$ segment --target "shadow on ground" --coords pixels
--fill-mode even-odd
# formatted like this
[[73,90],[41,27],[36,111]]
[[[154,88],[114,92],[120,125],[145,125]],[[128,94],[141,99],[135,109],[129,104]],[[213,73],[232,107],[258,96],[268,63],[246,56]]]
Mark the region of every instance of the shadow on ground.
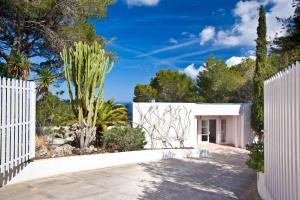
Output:
[[30,161],[23,163],[16,166],[7,170],[3,173],[0,173],[0,187],[3,187],[4,186],[11,180],[21,171],[28,165]]
[[256,200],[260,199],[257,193],[256,186],[256,173],[252,170],[248,169],[244,163],[247,158],[246,152],[237,150],[229,149],[214,152],[210,158],[188,159],[169,159],[153,162],[125,165],[95,170],[65,174],[37,180],[22,183],[14,185],[10,185],[0,188],[0,200],[30,199],[31,200],[64,200],[68,199],[77,200],[112,200],[110,199],[131,200],[137,199],[142,200],[181,200],[206,199],[210,200],[219,199],[243,199]]
[[139,195],[138,199],[173,199],[183,199],[187,200],[194,199],[247,199],[251,200],[260,199],[256,187],[256,173],[252,170],[247,168],[244,163],[248,155],[235,152],[236,151],[228,151],[225,153],[213,153],[210,158],[175,160],[168,160],[155,163],[141,164],[146,172],[160,181],[153,182],[149,187],[145,187],[141,195]]

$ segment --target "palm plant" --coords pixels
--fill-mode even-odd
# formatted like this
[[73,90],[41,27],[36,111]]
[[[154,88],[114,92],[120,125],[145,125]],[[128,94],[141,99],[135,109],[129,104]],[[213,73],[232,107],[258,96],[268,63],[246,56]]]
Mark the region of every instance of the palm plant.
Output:
[[29,59],[25,56],[19,53],[12,53],[9,57],[7,65],[7,72],[9,77],[16,78],[20,78],[23,80],[27,80],[29,75],[30,69],[30,64]]
[[38,82],[38,93],[37,91],[38,96],[40,96],[48,92],[50,87],[55,84],[55,82],[57,78],[56,76],[51,70],[47,69],[44,68],[39,71],[38,70],[37,77],[35,80]]
[[106,131],[108,127],[112,126],[123,125],[127,125],[128,123],[128,113],[127,108],[125,105],[121,104],[116,104],[114,101],[114,99],[110,99],[102,105],[98,112],[97,127],[98,130],[102,132],[102,131]]

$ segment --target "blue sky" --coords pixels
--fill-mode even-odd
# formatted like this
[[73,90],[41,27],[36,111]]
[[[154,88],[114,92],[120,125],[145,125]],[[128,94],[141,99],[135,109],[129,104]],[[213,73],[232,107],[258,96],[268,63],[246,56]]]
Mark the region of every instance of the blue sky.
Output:
[[131,102],[133,97],[134,87],[137,83],[147,84],[159,69],[168,69],[179,70],[194,78],[209,55],[214,54],[217,58],[228,60],[228,64],[231,65],[240,62],[241,58],[252,56],[255,48],[254,40],[256,36],[257,16],[257,9],[260,4],[265,4],[267,11],[267,22],[269,34],[269,40],[273,38],[275,33],[284,34],[281,30],[280,24],[276,20],[276,16],[285,17],[291,15],[293,10],[291,6],[292,0],[270,0],[258,1],[214,0],[210,1],[204,0],[117,0],[117,2],[108,8],[108,14],[106,18],[102,20],[90,20],[90,22],[95,24],[97,34],[104,36],[107,41],[107,49],[115,51],[120,60],[115,65],[111,73],[107,75],[104,92],[106,99],[114,98],[119,102]]

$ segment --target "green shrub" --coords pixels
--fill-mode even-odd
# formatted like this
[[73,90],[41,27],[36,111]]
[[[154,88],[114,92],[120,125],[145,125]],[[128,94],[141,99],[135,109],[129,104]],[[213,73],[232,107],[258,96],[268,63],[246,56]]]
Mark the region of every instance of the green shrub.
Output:
[[249,145],[246,146],[246,149],[250,151],[249,154],[249,158],[246,162],[249,168],[252,168],[259,172],[264,172],[264,144],[261,142],[257,142],[259,143],[253,143]]
[[104,132],[103,137],[103,146],[107,151],[111,152],[120,151],[118,152],[126,151],[130,151],[139,150],[143,149],[146,144],[145,136],[143,131],[139,128],[121,127],[116,127]]

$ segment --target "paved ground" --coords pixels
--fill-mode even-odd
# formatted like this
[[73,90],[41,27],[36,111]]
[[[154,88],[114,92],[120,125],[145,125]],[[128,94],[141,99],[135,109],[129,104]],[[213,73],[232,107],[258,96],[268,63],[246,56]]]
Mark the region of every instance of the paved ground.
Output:
[[96,199],[107,200],[126,199],[130,200],[139,199],[139,200],[146,199],[152,200],[161,199],[180,200],[205,199],[209,200],[220,199],[243,199],[256,200],[260,199],[256,190],[256,173],[246,167],[244,163],[247,156],[245,152],[229,148],[224,151],[217,150],[212,154],[210,158],[192,159],[184,159],[180,160],[174,159],[165,160],[157,162],[143,163],[129,165],[111,168],[62,175],[45,179],[28,182],[21,184],[13,185],[0,188],[0,200],[47,200],[52,199],[73,200],[78,199],[87,200]]

